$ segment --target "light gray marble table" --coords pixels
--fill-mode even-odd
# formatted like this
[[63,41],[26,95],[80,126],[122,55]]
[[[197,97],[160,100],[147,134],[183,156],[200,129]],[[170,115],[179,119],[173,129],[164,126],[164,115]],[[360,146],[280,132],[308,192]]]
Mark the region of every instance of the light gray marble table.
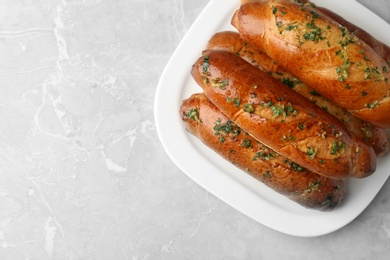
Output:
[[[297,238],[274,231],[241,214],[197,185],[175,166],[168,157],[159,141],[154,124],[153,103],[156,86],[167,61],[197,16],[207,4],[207,0],[118,0],[114,1],[92,0],[83,1],[69,0],[0,0],[0,260],[40,259],[286,259],[390,259],[390,181],[387,182],[369,207],[349,225],[331,234],[314,238]],[[390,0],[360,0],[390,22]]]

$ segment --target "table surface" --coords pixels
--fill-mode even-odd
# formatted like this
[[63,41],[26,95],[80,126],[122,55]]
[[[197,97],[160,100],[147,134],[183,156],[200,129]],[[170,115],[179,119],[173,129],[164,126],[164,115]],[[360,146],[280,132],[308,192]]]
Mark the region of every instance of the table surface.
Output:
[[[388,259],[390,255],[390,180],[386,184],[366,210],[347,226],[331,234],[313,238],[302,238],[286,235],[267,228],[238,212],[196,184],[175,166],[165,152],[157,136],[153,112],[154,95],[159,78],[168,60],[184,35],[208,1],[172,0],[159,1],[149,0],[86,1],[58,0],[21,1],[5,0],[0,3],[0,259],[284,259],[313,259],[319,255],[323,259]],[[390,23],[390,0],[361,0],[361,2]]]

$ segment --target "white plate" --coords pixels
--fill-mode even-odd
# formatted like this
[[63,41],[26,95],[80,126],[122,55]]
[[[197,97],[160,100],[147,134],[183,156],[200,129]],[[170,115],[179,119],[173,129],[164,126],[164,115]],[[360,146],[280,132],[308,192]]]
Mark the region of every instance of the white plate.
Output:
[[[225,30],[236,30],[230,24],[230,20],[234,12],[239,6],[239,0],[211,0],[189,30],[170,59],[160,79],[155,96],[155,120],[158,134],[166,151],[175,164],[192,179],[207,190],[231,206],[262,224],[276,230],[287,234],[306,237],[323,235],[339,229],[352,221],[368,206],[386,181],[390,173],[390,159],[389,155],[379,159],[376,173],[370,177],[362,180],[353,179],[346,182],[348,193],[347,198],[342,205],[331,212],[321,212],[304,208],[272,190],[243,172],[217,155],[186,131],[179,115],[179,108],[183,99],[189,98],[190,94],[202,91],[193,80],[190,75],[191,66],[201,54],[211,36],[217,32]],[[342,15],[347,19],[365,29],[382,41],[390,45],[390,34],[382,32],[390,32],[390,25],[354,0],[319,0],[314,2],[321,6],[326,7]]]

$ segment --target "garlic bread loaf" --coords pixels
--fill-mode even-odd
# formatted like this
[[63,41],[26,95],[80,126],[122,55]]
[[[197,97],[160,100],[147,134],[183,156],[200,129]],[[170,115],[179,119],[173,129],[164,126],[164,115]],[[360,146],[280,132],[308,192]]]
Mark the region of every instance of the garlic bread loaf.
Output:
[[232,23],[238,30],[242,39],[263,51],[281,66],[299,79],[313,88],[319,93],[338,106],[344,108],[354,115],[381,128],[390,128],[390,71],[389,64],[366,43],[343,26],[314,7],[287,1],[277,0],[270,1],[262,0],[244,1],[232,19]]
[[342,180],[334,180],[312,173],[268,148],[246,133],[230,120],[208,100],[204,94],[195,94],[183,101],[180,109],[180,114],[188,131],[195,136],[225,159],[263,183],[270,188],[307,208],[328,211],[333,209],[341,203],[346,195],[344,184]]
[[205,94],[215,106],[233,122],[260,142],[282,155],[313,172],[330,178],[341,179],[349,177],[355,177],[360,178],[368,176],[374,172],[376,167],[376,156],[373,148],[351,133],[343,123],[282,83],[268,74],[256,68],[233,53],[225,51],[211,51],[206,53],[195,62],[191,72],[194,79],[202,87]]

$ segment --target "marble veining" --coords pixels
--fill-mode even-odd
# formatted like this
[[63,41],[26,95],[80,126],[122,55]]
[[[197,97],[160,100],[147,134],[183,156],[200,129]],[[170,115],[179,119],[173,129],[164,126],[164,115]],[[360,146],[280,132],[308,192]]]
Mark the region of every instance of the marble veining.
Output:
[[[326,236],[308,239],[293,237],[279,233],[257,223],[233,209],[200,187],[179,170],[167,156],[158,139],[153,116],[153,98],[158,80],[170,56],[197,16],[209,1],[169,0],[164,1],[140,0],[83,0],[5,0],[0,2],[0,260],[37,259],[282,259],[312,259],[319,256],[323,259],[388,259],[390,252],[390,185],[388,181],[370,206],[355,220],[343,229]],[[389,21],[388,0],[374,1],[361,1]]]

